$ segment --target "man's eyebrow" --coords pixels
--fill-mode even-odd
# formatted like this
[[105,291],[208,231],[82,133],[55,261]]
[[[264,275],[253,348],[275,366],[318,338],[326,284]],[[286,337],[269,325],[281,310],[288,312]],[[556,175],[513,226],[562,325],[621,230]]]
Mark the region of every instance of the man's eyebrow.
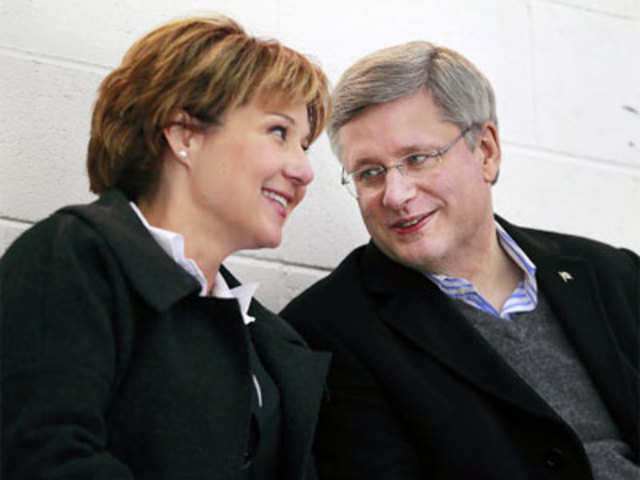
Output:
[[[393,154],[397,161],[409,155],[417,153],[426,154],[431,154],[439,150],[442,147],[429,143],[419,144],[414,144],[406,145],[396,149]],[[363,166],[380,165],[384,165],[387,163],[379,159],[369,156],[359,157],[354,163],[353,172],[359,169]]]
[[359,158],[355,161],[351,171],[357,171],[366,166],[368,167],[371,166],[383,165],[383,162],[382,162],[371,157],[363,157]]
[[395,151],[394,154],[397,158],[403,158],[409,155],[417,153],[428,154],[434,153],[442,147],[439,145],[428,143],[424,143],[422,144],[413,144],[404,146]]

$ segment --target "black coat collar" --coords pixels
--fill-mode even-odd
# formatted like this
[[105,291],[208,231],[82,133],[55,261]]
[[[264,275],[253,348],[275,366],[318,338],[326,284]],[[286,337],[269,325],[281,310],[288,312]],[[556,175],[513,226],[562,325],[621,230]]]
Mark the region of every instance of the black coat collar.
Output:
[[[365,281],[365,287],[379,301],[382,320],[407,339],[462,375],[478,387],[521,408],[543,417],[557,417],[553,411],[526,385],[473,328],[456,308],[453,302],[420,272],[401,265],[387,257],[371,241],[365,248],[360,265]],[[629,375],[609,323],[609,312],[604,308],[594,266],[569,242],[563,241],[561,236],[517,227],[496,216],[500,223],[537,266],[538,289],[545,295],[575,349],[587,368],[618,424],[624,431],[629,418],[638,418],[630,412],[633,404],[633,374]],[[569,273],[572,277],[562,276],[562,272]]]
[[[291,479],[304,477],[306,468],[311,464],[311,447],[317,414],[319,409],[330,357],[328,353],[311,352],[302,339],[288,324],[254,300],[250,305],[249,314],[257,319],[249,325],[253,343],[260,357],[279,388],[283,410],[283,448],[288,452],[287,459],[283,464],[283,478]],[[107,242],[134,288],[148,304],[158,312],[164,312],[181,299],[190,295],[197,295],[201,288],[198,282],[163,251],[131,208],[128,200],[118,189],[105,192],[97,201],[87,205],[73,206],[62,209],[61,213],[74,215],[86,222]],[[223,265],[220,271],[231,288],[240,285],[238,281]],[[227,299],[209,299],[228,308],[237,309],[237,305],[230,306]]]
[[65,207],[60,212],[78,216],[90,225],[108,243],[121,265],[125,274],[131,282],[134,288],[152,308],[158,311],[165,311],[181,298],[199,291],[200,287],[197,281],[172,260],[156,242],[130,206],[127,198],[119,190],[109,190],[100,196],[100,198],[91,204]]
[[368,288],[379,301],[379,314],[382,320],[409,342],[424,350],[439,362],[461,375],[478,388],[507,402],[538,416],[556,418],[555,413],[548,408],[476,331],[456,307],[453,301],[440,291],[424,274],[400,265],[388,258],[371,242],[365,250],[362,265]]
[[[80,205],[63,208],[60,212],[76,215],[92,226],[107,242],[123,267],[125,273],[137,291],[151,307],[158,311],[165,311],[182,298],[200,291],[200,284],[171,258],[166,253],[158,244],[129,205],[129,201],[120,190],[112,189],[101,195],[99,199],[89,205]],[[239,285],[238,280],[222,265],[221,273],[231,288]]]

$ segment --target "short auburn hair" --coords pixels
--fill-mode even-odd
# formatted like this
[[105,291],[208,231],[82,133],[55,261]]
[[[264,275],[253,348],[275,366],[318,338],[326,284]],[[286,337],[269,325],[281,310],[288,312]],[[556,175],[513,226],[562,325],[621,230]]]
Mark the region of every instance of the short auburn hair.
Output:
[[133,44],[126,53],[121,64],[101,82],[93,111],[87,157],[87,165],[91,191],[98,194],[110,188],[120,188],[131,201],[153,190],[162,167],[162,154],[168,146],[162,130],[171,123],[172,114],[181,110],[205,125],[217,123],[226,112],[257,99],[265,106],[306,104],[310,123],[310,141],[315,140],[324,127],[331,106],[327,78],[320,68],[303,55],[273,40],[263,40],[248,35],[238,23],[224,16],[186,18],[169,22],[152,31]]

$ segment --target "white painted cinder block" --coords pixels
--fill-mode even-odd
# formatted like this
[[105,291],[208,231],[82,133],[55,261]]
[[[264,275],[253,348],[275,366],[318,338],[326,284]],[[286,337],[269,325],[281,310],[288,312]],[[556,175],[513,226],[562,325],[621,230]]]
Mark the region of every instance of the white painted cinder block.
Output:
[[563,4],[581,9],[590,10],[596,12],[606,13],[624,18],[640,19],[640,2],[637,0],[548,0],[549,3]]
[[187,0],[180,2],[169,0],[114,0],[110,1],[88,0],[5,0],[0,12],[3,27],[0,31],[0,45],[24,51],[97,65],[114,67],[119,64],[124,53],[133,42],[152,29],[170,19],[197,14],[208,14],[217,12],[231,16],[254,34],[268,34],[274,37],[277,26],[277,0],[221,0],[214,2],[207,0]]
[[224,263],[242,283],[259,282],[259,287],[254,296],[268,308],[276,312],[280,311],[289,301],[313,283],[325,276],[329,272],[321,270],[289,266],[273,262],[267,262],[235,254]]
[[89,133],[90,110],[101,74],[65,66],[47,64],[30,58],[17,58],[6,56],[1,58],[2,64],[0,76],[3,87],[2,114],[0,118],[0,171],[2,175],[0,193],[0,217],[34,221],[42,218],[65,204],[86,202],[92,198],[88,191],[88,182],[85,170],[86,147]]
[[640,171],[624,168],[611,168],[597,162],[591,162],[566,156],[530,151],[524,149],[507,147],[503,151],[503,158],[500,180],[494,188],[494,202],[496,212],[516,224],[584,236],[605,242],[615,246],[629,248],[640,253],[640,238],[637,219],[640,202]]
[[0,258],[13,241],[30,226],[30,224],[0,219]]
[[536,2],[533,7],[533,21],[535,36],[535,91],[537,118],[538,145],[556,151],[605,160],[615,163],[622,162],[640,168],[640,64],[637,60],[637,53],[640,49],[640,21],[623,19],[559,5]]
[[532,74],[530,60],[531,52],[528,10],[525,1],[499,0],[484,2],[481,9],[473,6],[466,0],[378,1],[353,1],[331,0],[327,2],[308,2],[302,9],[298,0],[282,0],[281,39],[302,51],[318,56],[333,82],[337,82],[343,71],[361,57],[377,49],[414,40],[424,40],[459,51],[476,64],[491,81],[497,93],[499,118],[503,125],[502,132],[505,139],[522,143],[533,143]]

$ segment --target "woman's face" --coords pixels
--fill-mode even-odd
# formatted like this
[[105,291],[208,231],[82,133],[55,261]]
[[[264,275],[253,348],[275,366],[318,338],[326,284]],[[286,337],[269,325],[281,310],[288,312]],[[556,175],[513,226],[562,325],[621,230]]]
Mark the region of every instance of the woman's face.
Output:
[[203,135],[198,147],[190,156],[189,195],[195,208],[195,213],[216,242],[222,241],[230,252],[251,248],[274,247],[280,245],[283,225],[288,216],[305,195],[306,186],[314,176],[305,152],[309,144],[309,126],[306,105],[302,104],[276,108],[262,108],[256,101],[230,111],[223,117],[221,124]]

